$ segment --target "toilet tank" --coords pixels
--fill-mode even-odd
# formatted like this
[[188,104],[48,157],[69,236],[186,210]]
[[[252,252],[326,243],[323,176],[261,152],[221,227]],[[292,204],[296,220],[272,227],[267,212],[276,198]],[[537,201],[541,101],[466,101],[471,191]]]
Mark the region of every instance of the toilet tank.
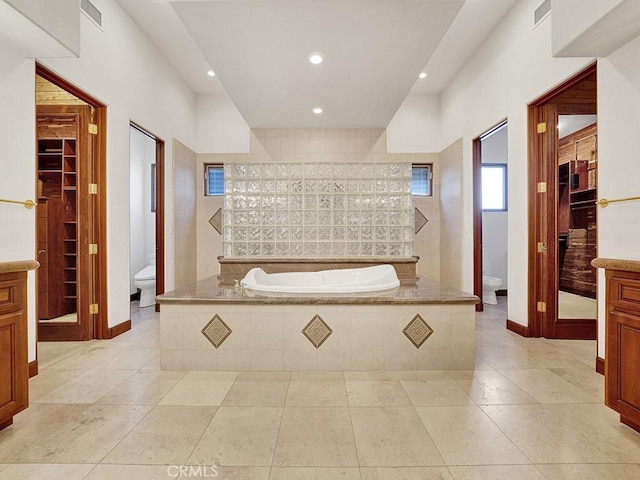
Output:
[[149,259],[149,265],[156,265],[156,254],[154,253],[148,255]]

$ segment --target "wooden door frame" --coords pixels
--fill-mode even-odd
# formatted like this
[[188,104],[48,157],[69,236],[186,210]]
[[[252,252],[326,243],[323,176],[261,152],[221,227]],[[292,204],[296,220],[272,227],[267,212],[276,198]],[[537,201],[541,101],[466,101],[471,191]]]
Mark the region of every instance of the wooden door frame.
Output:
[[94,226],[93,237],[99,245],[99,252],[95,263],[94,282],[95,286],[94,297],[94,302],[99,305],[98,313],[93,316],[93,338],[100,339],[109,339],[129,328],[117,326],[109,329],[108,322],[107,283],[107,218],[106,211],[107,201],[106,194],[107,190],[106,179],[106,105],[42,65],[35,63],[35,73],[66,91],[93,107],[94,111],[94,121],[98,128],[98,132],[95,137],[94,166],[94,181],[98,186],[98,192],[95,196],[94,207]]
[[[557,322],[558,261],[557,242],[557,160],[557,116],[559,111],[552,101],[598,71],[595,62],[532,102],[528,106],[528,260],[528,327],[516,332],[526,336],[552,338],[596,338],[596,321],[591,326],[579,321],[571,321]],[[537,252],[538,242],[546,242],[547,252],[543,254]],[[546,302],[546,312],[538,312],[538,301]],[[546,182],[546,192],[537,193],[539,182]],[[541,123],[546,123],[546,131],[538,133],[536,126]]]

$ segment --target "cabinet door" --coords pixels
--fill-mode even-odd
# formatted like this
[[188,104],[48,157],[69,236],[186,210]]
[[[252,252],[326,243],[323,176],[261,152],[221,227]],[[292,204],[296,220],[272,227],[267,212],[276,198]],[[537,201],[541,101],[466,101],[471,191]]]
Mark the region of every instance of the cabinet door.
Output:
[[27,395],[28,381],[26,343],[26,324],[23,311],[18,312],[0,315],[0,427],[7,422],[11,422],[12,417],[27,406]]

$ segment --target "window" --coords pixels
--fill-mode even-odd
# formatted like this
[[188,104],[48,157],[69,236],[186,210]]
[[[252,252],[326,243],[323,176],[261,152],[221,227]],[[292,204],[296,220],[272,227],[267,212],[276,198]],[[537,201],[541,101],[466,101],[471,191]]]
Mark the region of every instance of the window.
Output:
[[495,164],[487,163],[481,165],[482,193],[482,211],[507,211],[507,206],[506,170],[507,164]]
[[224,172],[223,165],[219,164],[205,164],[205,196],[219,196],[224,195],[225,190],[224,185]]
[[411,194],[415,196],[432,196],[432,177],[431,172],[432,164],[413,164],[412,169]]

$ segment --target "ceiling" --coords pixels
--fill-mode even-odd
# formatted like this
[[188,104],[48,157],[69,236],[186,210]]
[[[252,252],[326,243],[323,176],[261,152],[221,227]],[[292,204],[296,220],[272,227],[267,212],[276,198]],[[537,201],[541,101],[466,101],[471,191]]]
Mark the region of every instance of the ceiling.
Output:
[[[116,0],[197,93],[228,93],[250,127],[318,127],[351,128],[386,127],[408,94],[435,94],[441,91],[517,0],[157,0]],[[316,51],[322,52],[326,60],[320,65],[309,64],[308,54]],[[318,106],[324,108],[321,115],[312,114],[312,109]],[[429,73],[426,79],[417,79],[421,71]],[[217,73],[213,78],[205,74],[210,68]]]

